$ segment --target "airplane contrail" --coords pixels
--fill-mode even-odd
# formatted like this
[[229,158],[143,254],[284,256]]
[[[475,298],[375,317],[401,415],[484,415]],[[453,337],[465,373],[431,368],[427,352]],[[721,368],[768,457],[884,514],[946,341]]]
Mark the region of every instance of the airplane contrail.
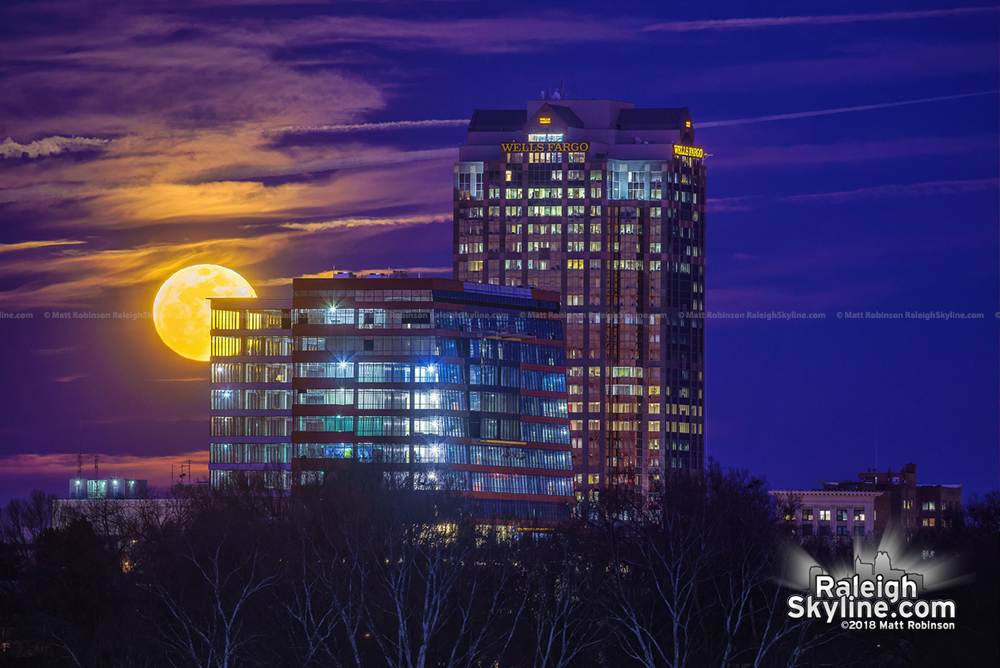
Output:
[[931,18],[945,18],[956,15],[988,13],[997,12],[997,7],[972,7],[964,8],[918,11],[907,11],[861,14],[805,16],[752,18],[667,22],[644,27],[642,31],[686,32],[712,30],[732,30],[805,25],[824,25],[884,21],[909,20]]
[[999,90],[963,94],[868,105],[793,113],[751,118],[696,123],[697,129],[738,125],[753,123],[795,119],[862,111],[949,100],[999,94]]

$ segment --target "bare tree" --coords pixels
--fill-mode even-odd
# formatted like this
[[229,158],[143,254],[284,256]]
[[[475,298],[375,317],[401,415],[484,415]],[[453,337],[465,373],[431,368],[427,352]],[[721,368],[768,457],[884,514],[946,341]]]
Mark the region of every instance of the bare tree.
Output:
[[162,639],[168,650],[168,658],[173,666],[201,666],[205,668],[231,668],[244,663],[247,658],[246,648],[253,638],[253,633],[245,629],[245,622],[261,592],[275,583],[277,576],[264,574],[264,565],[259,544],[246,549],[232,545],[224,534],[214,547],[199,555],[193,546],[183,555],[178,574],[158,577],[153,581],[152,591],[162,604]]
[[11,499],[0,513],[0,541],[13,546],[24,556],[29,548],[35,543],[42,532],[52,526],[53,512],[53,504],[56,500],[55,495],[46,495],[42,490],[33,490],[27,500],[17,499]]
[[528,623],[535,641],[532,664],[536,668],[565,668],[573,663],[580,654],[605,643],[611,634],[594,604],[600,591],[602,574],[601,560],[594,558],[593,545],[572,544],[562,537],[552,537],[534,550],[536,558],[530,562],[531,602],[536,615]]
[[359,668],[364,665],[359,638],[364,621],[363,606],[370,564],[365,558],[367,550],[356,542],[347,541],[348,550],[331,542],[319,543],[302,538],[299,556],[290,566],[287,581],[288,586],[281,599],[281,604],[287,614],[293,638],[297,664],[303,666],[324,663],[324,658],[337,667],[353,665]]

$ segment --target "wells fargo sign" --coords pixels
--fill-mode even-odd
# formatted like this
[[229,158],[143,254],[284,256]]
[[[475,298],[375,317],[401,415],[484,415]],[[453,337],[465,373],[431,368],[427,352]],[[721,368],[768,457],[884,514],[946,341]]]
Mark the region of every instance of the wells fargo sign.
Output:
[[504,152],[584,152],[589,150],[589,143],[585,142],[576,143],[564,142],[539,142],[535,143],[502,143],[501,145]]
[[704,149],[702,148],[692,147],[675,144],[673,147],[675,155],[692,157],[697,158],[704,158]]

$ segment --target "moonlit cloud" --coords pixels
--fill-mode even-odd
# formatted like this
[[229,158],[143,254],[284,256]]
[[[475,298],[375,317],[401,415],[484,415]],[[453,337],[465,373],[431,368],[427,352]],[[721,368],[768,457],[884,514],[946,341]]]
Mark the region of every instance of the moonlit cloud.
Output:
[[61,240],[39,241],[32,241],[7,244],[0,244],[0,254],[26,250],[32,250],[42,248],[84,244],[85,242],[77,240],[59,239]]
[[16,158],[27,157],[32,158],[57,154],[67,151],[78,151],[97,150],[105,147],[110,140],[98,138],[72,137],[52,136],[25,144],[14,142],[9,136],[4,142],[0,143],[0,158]]
[[287,229],[313,232],[324,230],[348,228],[362,226],[368,227],[391,226],[401,226],[421,224],[431,224],[451,221],[451,214],[442,214],[437,216],[425,217],[377,218],[360,218],[342,219],[311,223],[284,223],[280,226]]
[[996,13],[997,7],[974,7],[940,10],[908,11],[839,15],[754,18],[670,22],[660,23],[645,27],[643,31],[683,32],[704,31],[725,31],[795,26],[814,26],[869,22],[902,21],[934,18],[939,19],[958,16]]

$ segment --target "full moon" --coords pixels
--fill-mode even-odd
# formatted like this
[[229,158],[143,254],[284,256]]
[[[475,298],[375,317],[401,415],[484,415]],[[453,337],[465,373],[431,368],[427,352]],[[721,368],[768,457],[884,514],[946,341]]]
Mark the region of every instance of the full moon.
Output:
[[209,298],[214,297],[252,298],[257,296],[253,288],[245,278],[231,269],[216,264],[198,264],[179,270],[168,278],[159,289],[153,304],[153,317],[156,330],[165,344],[182,356],[199,361],[210,361],[210,340],[211,312]]

